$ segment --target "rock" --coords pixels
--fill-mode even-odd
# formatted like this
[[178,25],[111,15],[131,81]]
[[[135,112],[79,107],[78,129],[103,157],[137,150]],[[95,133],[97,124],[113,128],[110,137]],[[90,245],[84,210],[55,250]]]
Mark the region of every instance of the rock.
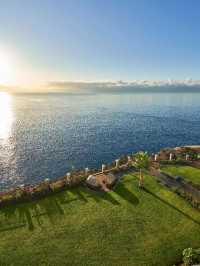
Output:
[[107,174],[101,173],[94,175],[87,176],[89,177],[86,180],[86,184],[91,188],[97,189],[105,191],[109,191],[111,189],[118,179],[114,174],[110,173]]

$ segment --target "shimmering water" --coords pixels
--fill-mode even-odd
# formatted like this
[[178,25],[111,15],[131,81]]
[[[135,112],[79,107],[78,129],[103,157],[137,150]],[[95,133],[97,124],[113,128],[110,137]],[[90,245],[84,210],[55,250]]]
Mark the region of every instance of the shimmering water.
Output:
[[114,94],[110,93],[78,94],[14,94],[0,93],[0,190],[6,189],[17,184],[37,182],[47,177],[54,178],[62,175],[72,168],[95,167],[112,160],[123,154],[131,153],[140,150],[146,150],[153,153],[163,147],[190,144],[200,144],[200,93],[118,93]]

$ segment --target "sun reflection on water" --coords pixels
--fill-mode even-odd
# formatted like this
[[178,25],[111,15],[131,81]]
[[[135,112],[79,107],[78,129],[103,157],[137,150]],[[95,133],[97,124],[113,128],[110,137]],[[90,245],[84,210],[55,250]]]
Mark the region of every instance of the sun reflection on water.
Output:
[[8,93],[4,92],[0,92],[0,141],[4,142],[10,137],[13,120],[12,101],[12,96]]

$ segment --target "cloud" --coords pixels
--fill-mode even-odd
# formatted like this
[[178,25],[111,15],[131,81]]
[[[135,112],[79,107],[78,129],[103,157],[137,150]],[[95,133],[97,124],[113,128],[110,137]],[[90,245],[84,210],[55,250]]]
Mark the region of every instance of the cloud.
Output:
[[80,93],[106,93],[131,92],[178,92],[200,92],[200,80],[193,80],[189,78],[185,80],[175,80],[171,79],[165,80],[144,80],[122,81],[123,80],[115,81],[94,82],[80,81],[75,82],[73,81],[57,81],[49,82],[48,84],[35,87],[31,87],[7,86],[0,85],[0,91],[17,92],[38,92],[42,93],[49,92],[57,92]]
[[135,80],[127,82],[122,80],[118,81],[108,82],[74,82],[70,81],[62,82],[57,81],[48,83],[47,87],[53,89],[68,90],[72,89],[81,90],[85,89],[90,90],[95,90],[99,89],[99,91],[107,91],[112,90],[112,93],[114,90],[118,91],[119,89],[122,90],[127,90],[127,88],[130,92],[131,90],[136,91],[147,91],[147,90],[151,91],[153,90],[157,91],[174,90],[193,91],[200,91],[200,80],[194,80],[190,79],[182,80],[175,80],[170,79],[162,81],[156,80]]

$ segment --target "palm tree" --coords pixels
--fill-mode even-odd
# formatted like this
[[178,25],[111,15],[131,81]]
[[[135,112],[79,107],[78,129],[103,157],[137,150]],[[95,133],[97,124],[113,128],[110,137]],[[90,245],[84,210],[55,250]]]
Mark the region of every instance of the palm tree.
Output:
[[139,178],[139,187],[142,188],[144,187],[144,176],[143,171],[149,169],[150,165],[150,158],[147,152],[139,151],[141,152],[136,153],[134,156],[135,160],[134,165],[138,170],[139,168],[140,173]]

